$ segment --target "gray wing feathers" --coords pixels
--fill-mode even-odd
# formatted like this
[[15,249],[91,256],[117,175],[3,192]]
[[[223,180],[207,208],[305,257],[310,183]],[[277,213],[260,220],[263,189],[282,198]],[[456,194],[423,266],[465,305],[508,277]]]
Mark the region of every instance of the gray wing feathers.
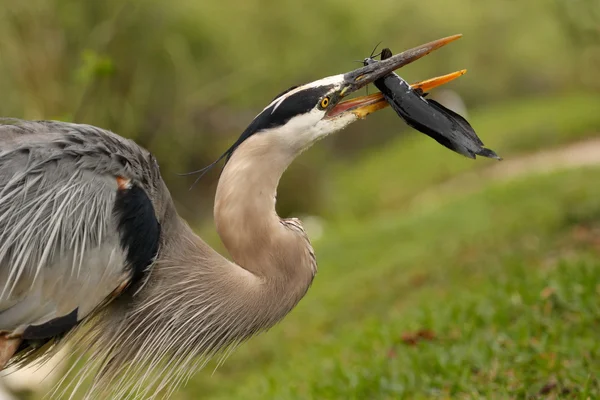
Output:
[[137,181],[148,191],[152,191],[156,168],[150,155],[131,142],[105,131],[90,126],[51,122],[33,122],[0,120],[0,330],[14,331],[68,314],[77,309],[78,320],[88,314],[113,291],[129,279],[125,269],[125,255],[120,247],[113,210],[117,190],[116,175]]

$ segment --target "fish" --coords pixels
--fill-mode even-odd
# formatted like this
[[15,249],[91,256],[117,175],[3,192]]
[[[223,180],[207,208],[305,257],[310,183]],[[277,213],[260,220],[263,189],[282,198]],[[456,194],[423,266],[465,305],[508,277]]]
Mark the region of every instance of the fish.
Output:
[[[474,159],[479,156],[502,160],[494,151],[486,147],[469,123],[465,118],[434,100],[424,98],[428,95],[420,89],[415,89],[397,74],[392,72],[384,77],[376,80],[374,84],[397,114],[411,127],[432,138],[445,147],[468,158]],[[384,48],[380,54],[381,61],[391,57],[393,52],[388,48]],[[363,60],[364,66],[377,62],[371,55]]]

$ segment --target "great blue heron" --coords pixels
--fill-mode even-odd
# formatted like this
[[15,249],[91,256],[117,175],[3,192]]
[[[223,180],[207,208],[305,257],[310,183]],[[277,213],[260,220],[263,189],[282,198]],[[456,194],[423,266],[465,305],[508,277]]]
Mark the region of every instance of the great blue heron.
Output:
[[152,397],[165,388],[169,392],[206,361],[280,321],[306,293],[318,268],[313,250],[299,220],[279,218],[275,210],[276,189],[281,175],[296,156],[316,141],[387,105],[380,94],[342,101],[345,96],[459,37],[453,36],[426,44],[371,65],[296,87],[278,96],[257,116],[224,156],[228,158],[217,187],[214,209],[215,226],[233,261],[229,261],[208,246],[178,215],[153,155],[138,145],[111,132],[88,125],[46,121],[1,120],[0,139],[0,365],[23,365],[49,355],[60,339],[67,338],[86,356],[79,380],[95,374],[87,397],[102,395]]

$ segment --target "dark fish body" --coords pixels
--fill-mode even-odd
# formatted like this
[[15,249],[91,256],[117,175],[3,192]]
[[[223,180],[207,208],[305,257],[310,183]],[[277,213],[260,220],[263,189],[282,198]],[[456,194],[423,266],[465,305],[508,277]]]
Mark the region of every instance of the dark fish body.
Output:
[[[396,112],[408,125],[432,138],[445,147],[465,156],[474,159],[478,155],[498,159],[502,159],[493,151],[486,148],[471,126],[463,117],[433,100],[424,99],[421,90],[413,90],[409,84],[394,72],[378,80],[373,83],[382,93],[387,101]],[[388,48],[382,52],[382,60],[392,55]],[[368,58],[364,60],[365,65],[377,61],[372,58]]]

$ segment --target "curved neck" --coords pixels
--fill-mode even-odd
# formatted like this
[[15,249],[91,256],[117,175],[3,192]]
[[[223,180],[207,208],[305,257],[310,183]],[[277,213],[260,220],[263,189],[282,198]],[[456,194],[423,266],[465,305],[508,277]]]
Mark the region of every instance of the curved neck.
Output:
[[[316,264],[310,243],[297,221],[280,220],[275,211],[276,189],[281,175],[297,154],[291,153],[283,143],[270,142],[268,137],[257,134],[242,143],[226,165],[218,185],[215,203],[215,220],[218,232],[235,263],[229,261],[211,248],[178,216],[165,185],[161,191],[161,249],[145,285],[133,298],[111,303],[113,308],[111,324],[104,324],[102,319],[98,319],[95,359],[112,361],[101,368],[101,375],[109,381],[119,380],[118,388],[130,383],[137,388],[153,388],[147,372],[156,369],[156,361],[168,357],[166,376],[158,374],[164,382],[176,382],[197,364],[201,365],[220,351],[236,345],[277,323],[292,309],[305,294],[316,272]],[[136,366],[134,373],[121,373],[132,365]]]
[[275,210],[277,186],[282,175],[297,154],[289,149],[285,144],[267,134],[257,134],[247,139],[236,149],[223,170],[216,192],[214,214],[217,231],[235,263],[259,277],[269,280],[290,280],[306,289],[312,280],[315,270],[314,259],[308,239],[298,224],[293,230],[287,222],[280,219]]

